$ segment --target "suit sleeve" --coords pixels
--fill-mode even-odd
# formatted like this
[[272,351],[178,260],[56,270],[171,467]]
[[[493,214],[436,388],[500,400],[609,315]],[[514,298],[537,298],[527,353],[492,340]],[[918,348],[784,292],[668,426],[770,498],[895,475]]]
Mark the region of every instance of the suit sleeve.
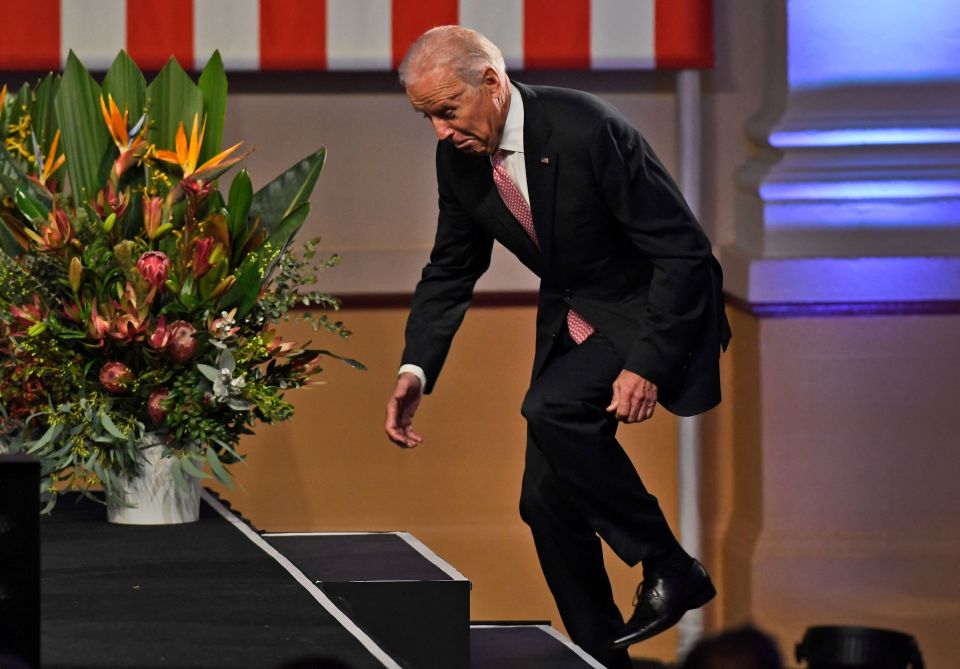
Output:
[[419,365],[426,374],[427,382],[424,393],[431,392],[447,355],[454,335],[459,327],[470,304],[475,284],[489,266],[494,238],[470,217],[459,203],[448,183],[448,177],[442,166],[442,147],[438,145],[437,162],[439,201],[439,215],[436,235],[431,255],[415,291],[405,333],[406,344],[401,363]]
[[677,186],[641,135],[621,118],[607,118],[597,130],[591,149],[593,168],[609,209],[641,256],[651,264],[652,269],[643,324],[628,356],[625,367],[662,387],[667,387],[677,380],[696,344],[709,308],[712,288],[710,243],[683,198]]

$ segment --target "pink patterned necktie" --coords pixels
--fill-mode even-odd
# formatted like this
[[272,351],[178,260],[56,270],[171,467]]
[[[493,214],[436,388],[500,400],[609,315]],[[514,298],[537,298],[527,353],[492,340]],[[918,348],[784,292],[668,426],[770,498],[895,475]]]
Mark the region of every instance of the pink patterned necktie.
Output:
[[[504,151],[499,149],[492,158],[493,172],[493,179],[504,203],[536,246],[540,247],[533,221],[530,207],[517,186],[509,176],[503,163]],[[581,315],[571,309],[567,314],[567,326],[572,339],[579,345],[585,341],[595,330]]]

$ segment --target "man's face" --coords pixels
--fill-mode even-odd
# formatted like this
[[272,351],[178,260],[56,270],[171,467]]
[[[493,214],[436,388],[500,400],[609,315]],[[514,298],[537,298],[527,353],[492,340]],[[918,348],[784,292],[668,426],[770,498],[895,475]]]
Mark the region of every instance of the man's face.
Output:
[[505,84],[492,68],[486,71],[479,86],[472,86],[462,81],[451,68],[443,68],[424,72],[407,85],[406,92],[415,110],[421,113],[430,120],[439,139],[449,142],[462,151],[473,154],[491,154],[498,148],[506,119]]

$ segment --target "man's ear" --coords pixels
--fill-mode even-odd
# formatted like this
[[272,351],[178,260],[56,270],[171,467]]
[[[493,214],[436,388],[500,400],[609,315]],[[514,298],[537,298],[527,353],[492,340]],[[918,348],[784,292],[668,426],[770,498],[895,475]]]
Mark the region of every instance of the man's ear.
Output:
[[495,99],[499,98],[503,84],[501,78],[496,71],[491,67],[487,67],[482,76],[481,84],[488,94]]

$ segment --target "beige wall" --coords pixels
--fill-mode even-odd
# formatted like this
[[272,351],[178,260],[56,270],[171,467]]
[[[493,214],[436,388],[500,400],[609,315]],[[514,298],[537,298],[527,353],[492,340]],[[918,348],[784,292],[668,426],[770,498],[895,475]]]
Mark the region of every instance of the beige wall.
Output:
[[732,513],[721,553],[726,594],[722,610],[725,625],[753,619],[773,631],[788,650],[810,624],[872,625],[915,633],[930,667],[954,666],[960,647],[955,631],[960,623],[960,583],[954,571],[960,555],[960,502],[955,481],[960,468],[954,400],[960,390],[956,341],[960,333],[960,316],[805,318],[761,320],[736,312],[734,322],[739,344],[731,358],[733,398],[723,411],[733,429],[720,431],[716,449],[732,466]]

